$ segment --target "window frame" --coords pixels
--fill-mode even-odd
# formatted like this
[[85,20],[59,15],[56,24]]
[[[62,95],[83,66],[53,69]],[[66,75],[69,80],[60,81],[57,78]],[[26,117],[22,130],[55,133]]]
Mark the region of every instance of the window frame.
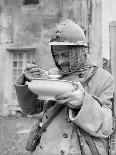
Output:
[[39,4],[39,0],[24,0],[23,3],[23,5],[35,5]]
[[[11,59],[11,78],[12,82],[11,87],[11,98],[12,100],[16,100],[16,93],[14,87],[14,83],[15,81],[22,73],[19,75],[18,72],[20,70],[22,70],[23,73],[24,67],[25,69],[26,64],[36,60],[36,48],[24,48],[26,49],[20,48],[22,49],[6,49],[12,54]],[[22,59],[19,58],[19,53],[22,53],[23,55]],[[16,66],[13,66],[13,62],[16,62]],[[19,64],[19,62],[22,62],[22,68]],[[14,59],[13,56],[16,52],[16,56]],[[30,57],[28,57],[29,55],[27,54],[31,54],[30,59],[27,59]],[[15,75],[13,72],[13,70],[17,72]]]

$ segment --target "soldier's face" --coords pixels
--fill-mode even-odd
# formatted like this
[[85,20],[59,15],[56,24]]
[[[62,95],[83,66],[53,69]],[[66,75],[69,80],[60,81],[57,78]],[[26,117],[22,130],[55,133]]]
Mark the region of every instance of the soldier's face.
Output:
[[61,70],[65,73],[65,72],[69,72],[70,68],[69,55],[69,51],[67,46],[53,46],[53,52],[56,63],[60,66]]

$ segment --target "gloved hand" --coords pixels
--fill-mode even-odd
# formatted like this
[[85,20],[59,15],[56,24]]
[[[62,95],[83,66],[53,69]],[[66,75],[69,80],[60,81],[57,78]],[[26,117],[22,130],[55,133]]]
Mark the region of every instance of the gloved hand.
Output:
[[80,82],[76,82],[78,83],[74,83],[77,85],[77,89],[72,92],[66,93],[55,97],[57,101],[58,99],[59,102],[57,103],[66,105],[70,108],[75,109],[80,109],[83,103],[83,100],[85,92],[83,87]]
[[24,75],[26,79],[26,81],[30,81],[29,82],[34,78],[47,78],[48,76],[48,75],[47,71],[45,71],[41,69],[38,68],[36,64],[27,64],[27,65],[24,71]]

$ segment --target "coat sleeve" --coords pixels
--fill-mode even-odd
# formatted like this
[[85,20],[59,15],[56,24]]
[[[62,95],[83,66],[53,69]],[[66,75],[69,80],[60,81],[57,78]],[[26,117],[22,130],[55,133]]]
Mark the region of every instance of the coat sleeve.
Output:
[[110,75],[110,78],[105,81],[103,85],[100,89],[99,94],[98,96],[94,96],[86,92],[85,93],[85,94],[82,107],[81,108],[77,115],[75,117],[71,114],[73,114],[73,110],[69,110],[69,118],[76,124],[90,134],[97,137],[103,137],[105,138],[109,136],[112,132],[113,119],[112,118],[112,108],[111,110],[112,105],[112,101],[114,90],[114,86],[113,77],[112,79]]
[[28,85],[27,84],[23,84],[25,83],[24,80],[24,76],[20,76],[22,77],[19,77],[14,85],[15,86],[16,92],[18,103],[24,113],[30,115],[36,114],[41,112],[42,110],[43,101],[37,99],[38,96],[30,91],[28,88]]

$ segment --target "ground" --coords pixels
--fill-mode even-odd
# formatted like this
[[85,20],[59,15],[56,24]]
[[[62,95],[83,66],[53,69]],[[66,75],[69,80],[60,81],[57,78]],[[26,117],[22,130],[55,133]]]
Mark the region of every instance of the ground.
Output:
[[28,135],[29,131],[35,122],[37,122],[37,119],[27,117],[17,116],[19,117],[13,116],[8,116],[6,117],[0,117],[0,155],[29,155],[29,151],[28,153],[25,149],[25,145]]

